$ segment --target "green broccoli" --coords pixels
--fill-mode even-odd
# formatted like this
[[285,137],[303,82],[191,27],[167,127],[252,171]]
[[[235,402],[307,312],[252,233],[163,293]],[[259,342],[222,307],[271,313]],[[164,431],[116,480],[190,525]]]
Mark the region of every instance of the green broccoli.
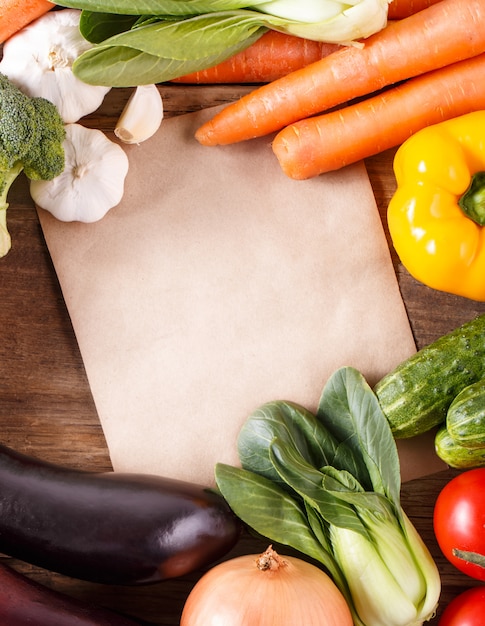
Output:
[[63,143],[65,136],[64,123],[55,105],[46,99],[37,97],[28,97],[5,76],[0,73],[0,257],[7,254],[11,246],[11,239],[7,227],[6,215],[8,206],[7,198],[10,187],[22,171],[32,180],[52,180],[64,170],[65,163]]

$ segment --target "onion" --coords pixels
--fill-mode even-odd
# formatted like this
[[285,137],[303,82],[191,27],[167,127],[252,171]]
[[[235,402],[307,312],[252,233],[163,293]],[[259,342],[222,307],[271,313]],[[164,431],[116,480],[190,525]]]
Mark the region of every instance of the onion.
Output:
[[270,547],[262,554],[240,556],[218,564],[202,576],[190,593],[183,608],[180,626],[291,626],[352,626],[353,622],[350,610],[342,594],[330,577],[316,566],[295,557],[281,557]]

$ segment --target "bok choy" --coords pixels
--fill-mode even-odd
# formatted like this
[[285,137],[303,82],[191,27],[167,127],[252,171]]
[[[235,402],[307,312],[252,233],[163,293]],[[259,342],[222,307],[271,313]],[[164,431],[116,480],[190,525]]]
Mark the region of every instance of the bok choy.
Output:
[[397,448],[389,425],[373,392],[360,372],[349,366],[335,371],[324,387],[316,415],[294,403],[279,401],[267,403],[250,415],[240,432],[238,446],[241,468],[218,463],[215,472],[217,487],[237,516],[256,532],[272,541],[290,546],[322,564],[346,598],[353,615],[355,626],[416,626],[430,619],[435,612],[441,589],[439,572],[428,550],[400,504],[400,468]]
[[83,10],[80,27],[82,36],[95,46],[79,56],[73,67],[75,75],[86,83],[114,87],[125,87],[164,82],[186,74],[214,66],[246,48],[270,29],[309,39],[341,44],[357,43],[386,26],[389,0],[254,0],[197,0],[58,0],[59,5]]

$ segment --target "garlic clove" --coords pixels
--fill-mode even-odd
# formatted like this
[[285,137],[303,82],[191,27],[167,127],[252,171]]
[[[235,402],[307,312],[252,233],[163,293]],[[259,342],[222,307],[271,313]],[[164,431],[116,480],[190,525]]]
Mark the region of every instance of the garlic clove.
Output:
[[159,128],[163,119],[163,101],[159,91],[155,84],[138,86],[131,95],[119,119],[116,127],[114,133],[122,142],[130,144],[137,144],[142,142],[154,135]]

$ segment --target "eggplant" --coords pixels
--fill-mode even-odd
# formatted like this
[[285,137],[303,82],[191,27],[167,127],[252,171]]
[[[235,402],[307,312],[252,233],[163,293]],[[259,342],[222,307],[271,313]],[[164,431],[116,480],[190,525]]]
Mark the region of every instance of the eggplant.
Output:
[[0,568],[0,623],[6,626],[68,626],[140,626],[140,622],[128,618],[111,611],[71,597],[65,594],[47,587],[35,581],[6,565],[2,564]]
[[68,468],[25,455],[0,444],[0,552],[28,563],[77,579],[108,584],[130,585],[150,583],[181,576],[209,565],[223,556],[235,545],[241,533],[241,523],[218,493],[203,486],[149,474],[110,472],[93,472]]

